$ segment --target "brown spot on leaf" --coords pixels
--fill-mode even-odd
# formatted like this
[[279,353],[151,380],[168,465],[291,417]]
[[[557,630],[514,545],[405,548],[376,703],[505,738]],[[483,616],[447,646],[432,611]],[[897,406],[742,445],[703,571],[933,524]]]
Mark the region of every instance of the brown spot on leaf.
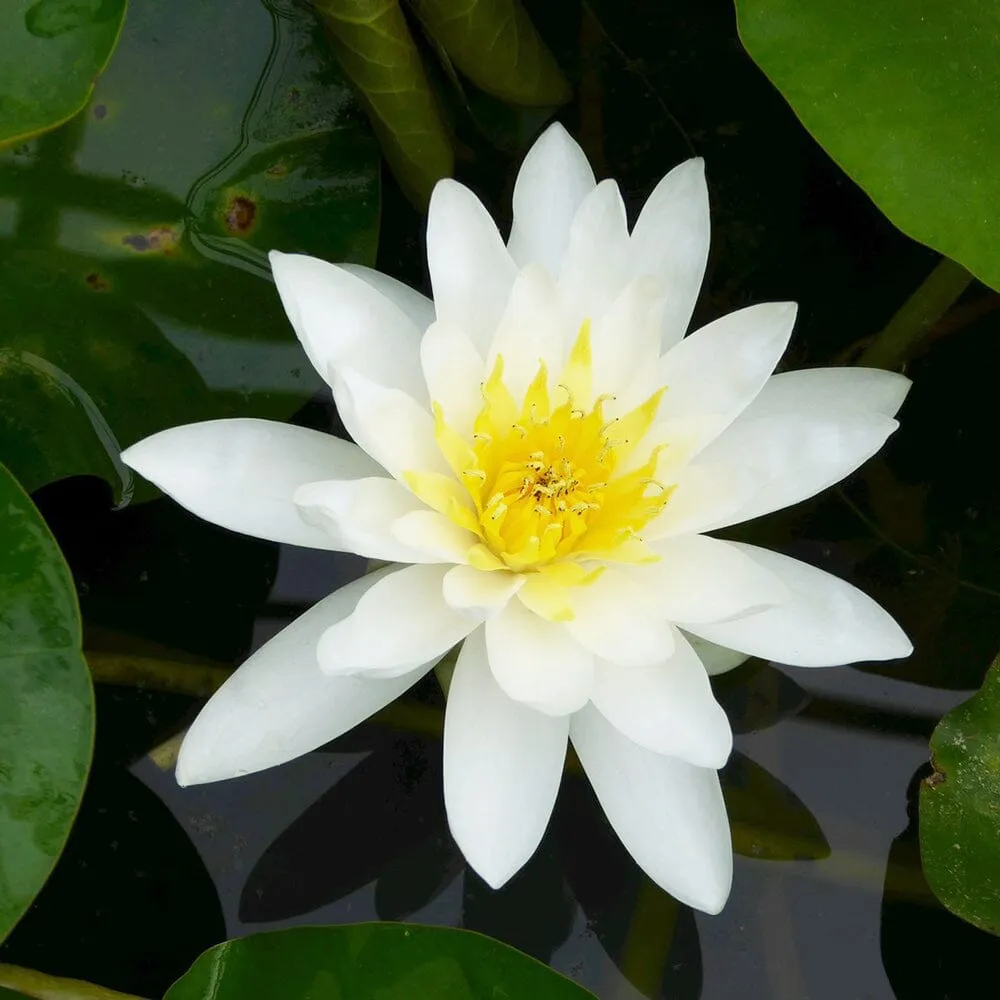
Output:
[[93,117],[97,120],[103,120],[107,115],[108,110],[106,105],[102,103],[98,103],[93,108]]
[[86,283],[94,292],[102,292],[107,291],[110,287],[109,282],[97,271],[86,274],[85,279]]
[[928,787],[934,787],[946,782],[947,778],[945,773],[937,770],[935,770],[924,780]]
[[288,175],[288,168],[284,162],[279,161],[266,169],[265,176],[271,180],[279,180]]
[[237,195],[230,198],[226,205],[224,216],[226,228],[231,234],[242,235],[248,232],[253,226],[257,212],[257,204],[251,199],[242,195]]
[[168,256],[176,250],[178,243],[178,237],[175,231],[169,226],[158,226],[145,233],[135,233],[126,235],[122,239],[122,243],[138,252],[158,252]]

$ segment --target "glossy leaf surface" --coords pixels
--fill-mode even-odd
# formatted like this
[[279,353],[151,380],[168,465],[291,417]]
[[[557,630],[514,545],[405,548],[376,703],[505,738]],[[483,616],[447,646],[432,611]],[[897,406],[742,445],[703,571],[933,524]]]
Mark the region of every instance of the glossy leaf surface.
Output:
[[105,66],[116,44],[125,15],[127,0],[7,0],[0,8],[0,144],[19,141],[59,125],[81,110],[93,90],[95,79]]
[[1000,843],[997,832],[1000,827],[1000,659],[991,666],[980,692],[945,716],[930,739],[934,773],[921,784],[919,805],[921,857],[927,881],[936,895],[951,911],[983,929],[1000,935]]
[[81,626],[73,580],[54,539],[33,504],[7,470],[0,466],[0,941],[7,936],[42,887],[62,851],[79,805],[90,764],[93,738],[93,697],[89,672],[81,651]]
[[1000,136],[996,128],[996,96],[1000,88],[1000,37],[997,33],[995,8],[978,0],[960,0],[944,5],[927,0],[888,0],[873,6],[856,0],[828,4],[814,0],[737,0],[740,35],[750,54],[772,80],[813,135],[901,230],[959,262],[992,287],[1000,289],[1000,252],[990,220],[1000,199],[1000,173],[994,168],[1000,154]]
[[418,996],[441,1000],[493,1000],[498,997],[531,997],[540,1000],[584,1000],[592,994],[532,959],[507,946],[470,932],[446,928],[374,923],[331,927],[298,928],[252,936],[225,943],[207,951],[167,994],[165,1000],[249,1000],[281,996],[285,1000],[304,1000],[320,997],[341,1000],[412,1000]]

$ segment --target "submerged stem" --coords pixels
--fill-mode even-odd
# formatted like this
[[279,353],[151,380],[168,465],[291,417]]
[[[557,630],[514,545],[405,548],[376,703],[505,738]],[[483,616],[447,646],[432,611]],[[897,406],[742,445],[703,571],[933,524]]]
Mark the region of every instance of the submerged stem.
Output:
[[158,657],[87,650],[85,657],[95,682],[124,686],[147,687],[155,690],[207,698],[216,691],[234,670],[224,665],[203,665]]
[[938,321],[945,315],[974,279],[963,266],[944,256],[931,272],[872,341],[858,360],[858,365],[892,370],[902,364]]
[[38,1000],[142,1000],[136,996],[112,990],[84,981],[52,976],[35,970],[0,963],[0,987],[5,987]]

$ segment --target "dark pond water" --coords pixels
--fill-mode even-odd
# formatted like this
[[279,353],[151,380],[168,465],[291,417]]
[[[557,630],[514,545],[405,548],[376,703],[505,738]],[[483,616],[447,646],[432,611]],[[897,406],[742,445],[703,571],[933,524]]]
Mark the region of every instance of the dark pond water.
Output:
[[[933,900],[920,873],[912,802],[934,723],[978,685],[1000,642],[1000,502],[993,481],[1000,312],[996,295],[976,285],[907,370],[915,382],[899,431],[882,455],[841,488],[739,532],[843,575],[882,601],[916,640],[912,660],[879,668],[796,669],[751,662],[720,684],[740,752],[725,774],[739,847],[733,893],[721,916],[707,917],[677,906],[642,878],[607,827],[584,780],[567,772],[553,822],[537,856],[502,892],[493,892],[464,866],[444,823],[437,723],[442,697],[429,680],[407,696],[415,724],[374,720],[328,747],[281,768],[230,782],[184,790],[147,753],[184,727],[202,703],[189,695],[99,686],[96,762],[78,825],[51,881],[0,953],[0,958],[148,996],[160,995],[202,949],[226,937],[295,924],[400,919],[473,928],[508,941],[572,976],[605,1000],[641,997],[788,1000],[981,997],[1000,960],[1000,943],[951,917]],[[345,126],[332,145],[311,151],[309,137],[271,135],[267,117],[296,74],[314,82],[330,72],[308,30],[288,27],[287,8],[239,0],[184,19],[156,0],[135,0],[121,48],[82,121],[0,161],[44,166],[53,181],[33,194],[49,227],[3,223],[12,191],[0,188],[0,238],[20,256],[45,246],[100,260],[99,275],[179,352],[201,395],[177,400],[159,392],[147,354],[124,360],[136,371],[126,406],[194,420],[221,401],[323,429],[339,426],[328,399],[303,372],[263,273],[261,251],[271,244],[330,257],[365,256],[378,226],[377,152],[360,119],[331,104],[318,112]],[[713,256],[696,323],[759,299],[795,298],[802,308],[787,367],[829,363],[878,330],[934,265],[935,256],[897,232],[815,144],[738,46],[730,4],[717,0],[555,2],[527,4],[581,96],[560,115],[604,175],[619,177],[631,213],[669,166],[695,151],[706,158],[714,211]],[[96,476],[78,475],[41,489],[35,497],[73,565],[91,648],[178,651],[232,666],[318,598],[364,569],[361,560],[258,543],[205,525],[163,499],[126,505]],[[475,120],[456,114],[457,175],[475,188],[504,225],[516,165],[540,119],[483,102]],[[266,167],[277,143],[282,158],[303,170],[299,193],[271,209],[269,227],[242,240],[217,209],[226,191]],[[386,173],[382,175],[379,268],[425,288],[420,217]],[[177,202],[184,205],[183,251],[206,264],[188,284],[166,269],[159,294],[137,277],[135,231],[149,236]],[[141,189],[163,193],[158,216],[140,201],[115,254],[99,254],[103,213]],[[324,187],[307,215],[297,215],[318,164],[344,184]],[[144,425],[139,415],[121,423],[136,438]]]

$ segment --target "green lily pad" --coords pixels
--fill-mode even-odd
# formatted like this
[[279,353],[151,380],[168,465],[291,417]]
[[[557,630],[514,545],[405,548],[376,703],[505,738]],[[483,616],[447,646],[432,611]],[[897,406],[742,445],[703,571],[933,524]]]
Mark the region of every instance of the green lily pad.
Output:
[[531,998],[535,1000],[594,1000],[591,993],[533,959],[492,939],[464,930],[388,923],[374,923],[331,927],[303,927],[250,936],[222,944],[205,952],[166,995],[165,1000],[262,1000],[279,996],[284,1000],[413,1000],[418,997],[439,1000],[493,1000],[500,997]]
[[7,0],[0,8],[0,144],[19,141],[61,125],[83,108],[93,90],[96,76],[104,69],[118,39],[125,16],[127,0]]
[[[298,345],[271,281],[265,253],[272,248],[365,263],[374,262],[379,216],[379,152],[360,109],[343,81],[314,16],[288,0],[235,0],[220,7],[191,0],[167,4],[135,0],[114,61],[99,82],[89,111],[61,129],[0,155],[0,310],[7,319],[0,354],[0,394],[16,402],[0,413],[0,456],[30,490],[67,475],[90,474],[108,479],[122,503],[133,486],[117,457],[120,449],[164,427],[216,417],[245,415],[287,420],[321,384]],[[148,484],[139,483],[135,499],[156,495]]]
[[89,673],[81,651],[81,627],[73,580],[56,543],[35,507],[8,471],[0,465],[0,942],[7,936],[42,887],[62,851],[79,806],[90,763],[93,739],[93,697]]
[[949,910],[982,929],[1000,935],[1000,719],[1000,657],[992,665],[979,692],[943,718],[932,735],[930,747],[935,772],[921,783],[919,804],[921,857],[925,874],[932,891]]
[[996,8],[979,0],[954,0],[946,5],[919,0],[891,0],[873,5],[857,0],[835,3],[801,0],[737,0],[740,37],[750,54],[777,87],[815,138],[903,232],[954,259],[994,288],[1000,288],[1000,244],[996,241],[995,208],[1000,200],[1000,135],[996,128],[996,96],[1000,89],[1000,38],[996,30]]

